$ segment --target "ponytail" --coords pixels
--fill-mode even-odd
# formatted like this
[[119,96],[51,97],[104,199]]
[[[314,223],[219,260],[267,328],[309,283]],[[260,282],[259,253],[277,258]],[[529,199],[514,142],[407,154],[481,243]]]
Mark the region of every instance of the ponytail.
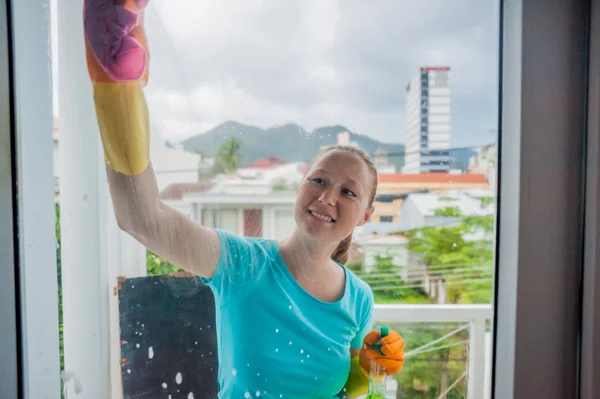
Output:
[[352,242],[352,238],[353,234],[351,234],[340,242],[336,248],[330,258],[339,263],[344,264],[348,261],[350,247]]

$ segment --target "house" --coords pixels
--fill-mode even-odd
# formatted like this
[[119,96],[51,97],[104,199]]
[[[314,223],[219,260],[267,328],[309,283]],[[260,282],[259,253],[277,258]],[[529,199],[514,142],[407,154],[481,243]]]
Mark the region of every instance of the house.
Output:
[[[470,192],[451,191],[446,194],[428,193],[417,193],[409,195],[402,205],[401,212],[402,225],[407,229],[451,225],[460,222],[460,216],[490,216],[495,214],[495,205],[491,202],[481,200],[484,198],[492,198],[492,193],[488,191],[474,191]],[[456,216],[452,216],[452,212],[446,212],[439,214],[445,209],[449,209],[456,210]]]
[[301,163],[286,163],[274,158],[260,160],[231,174],[220,174],[210,181],[193,184],[177,184],[167,188],[160,193],[163,201],[208,227],[222,229],[240,235],[278,239],[282,239],[289,235],[295,227],[294,210],[296,195],[294,188],[300,181],[307,165]]
[[158,129],[154,129],[150,135],[150,157],[160,191],[172,184],[177,183],[193,183],[198,182],[202,172],[212,168],[212,161],[204,159],[198,154],[184,151],[182,147],[171,143],[163,139]]
[[209,191],[204,193],[191,193],[184,196],[184,201],[192,204],[194,218],[207,227],[222,229],[243,236],[261,237],[269,239],[282,239],[288,236],[295,228],[294,207],[296,197],[295,192],[277,192],[250,194],[234,194]]
[[405,173],[380,173],[378,176],[378,186],[374,213],[371,219],[372,223],[401,223],[401,214],[400,210],[404,201],[408,195],[421,192],[444,193],[457,190],[469,190],[478,189],[489,190],[489,183],[486,176],[480,173],[453,174],[449,173],[417,173],[413,174]]
[[474,155],[469,158],[468,170],[472,173],[481,173],[485,174],[491,186],[494,190],[496,187],[497,163],[497,142],[479,147]]
[[[150,157],[156,176],[158,186],[160,191],[173,184],[180,183],[194,183],[199,181],[199,176],[208,170],[212,169],[212,159],[203,159],[200,155],[184,151],[182,147],[164,140],[156,128],[151,132],[150,139]],[[53,125],[52,129],[55,190],[55,194],[58,201],[59,194],[59,180],[60,170],[59,166],[60,152],[60,139],[59,120],[56,116],[53,120]]]

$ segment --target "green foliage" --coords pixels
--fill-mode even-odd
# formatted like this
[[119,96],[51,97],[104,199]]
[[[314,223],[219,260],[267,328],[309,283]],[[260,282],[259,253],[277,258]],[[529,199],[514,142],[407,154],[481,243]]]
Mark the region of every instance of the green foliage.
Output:
[[[467,367],[466,358],[466,346],[460,342],[467,339],[467,334],[465,330],[435,344],[433,348],[442,347],[425,353],[415,355],[407,358],[402,371],[393,377],[398,381],[398,387],[397,398],[437,399],[455,381],[463,374]],[[408,327],[398,326],[398,330],[404,339],[406,352],[419,348],[455,330],[458,326],[451,324],[415,324]],[[466,397],[467,379],[465,378],[446,394],[448,399],[461,399]]]
[[[414,230],[409,238],[408,250],[421,254],[423,262],[427,265],[430,272],[441,276],[447,283],[447,299],[449,303],[490,303],[492,298],[493,282],[492,283],[493,255],[492,234],[494,230],[494,215],[484,216],[463,216],[456,207],[446,207],[435,211],[435,215],[457,218],[457,223],[452,225],[435,227],[426,227]],[[475,238],[474,234],[480,234],[481,239],[468,239],[468,235]]]
[[58,299],[59,321],[59,341],[60,363],[60,371],[64,370],[64,350],[63,327],[63,310],[62,287],[62,276],[61,253],[61,238],[60,215],[60,206],[57,202],[55,205],[55,224],[56,246],[57,275],[58,287]]
[[456,201],[456,198],[448,196],[441,196],[437,199],[440,201],[448,201],[446,202]]
[[282,178],[283,179],[277,179],[274,183],[272,187],[273,192],[274,191],[296,191],[299,187],[299,183],[297,182],[292,182],[290,183],[286,181],[286,180]]
[[215,171],[218,173],[233,173],[238,169],[242,161],[243,157],[241,153],[242,141],[236,137],[230,137],[230,138],[222,142],[217,151],[215,159]]
[[168,262],[163,259],[148,249],[146,253],[147,261],[147,275],[166,275],[177,272],[181,272],[182,270]]
[[376,262],[375,271],[371,273],[356,271],[356,274],[372,288],[375,298],[376,303],[407,303],[414,304],[431,303],[431,301],[423,291],[417,288],[406,288],[405,284],[395,272],[399,267],[393,264],[392,259],[376,255]]
[[480,205],[482,209],[494,203],[495,199],[496,198],[490,197],[481,197],[479,199],[481,203]]

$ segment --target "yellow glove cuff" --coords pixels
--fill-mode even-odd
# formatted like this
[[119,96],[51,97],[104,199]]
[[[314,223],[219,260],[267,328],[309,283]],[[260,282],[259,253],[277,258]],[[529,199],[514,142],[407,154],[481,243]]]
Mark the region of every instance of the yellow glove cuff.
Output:
[[369,375],[368,371],[363,370],[360,364],[359,360],[359,356],[355,356],[355,357],[351,359],[349,376],[343,391],[341,397],[354,398],[364,395],[368,393]]
[[100,132],[104,149],[105,161],[106,166],[125,175],[137,175],[144,171],[149,163],[149,119],[147,106],[143,92],[144,81],[134,81],[132,82],[121,82],[107,83],[93,82],[94,100]]

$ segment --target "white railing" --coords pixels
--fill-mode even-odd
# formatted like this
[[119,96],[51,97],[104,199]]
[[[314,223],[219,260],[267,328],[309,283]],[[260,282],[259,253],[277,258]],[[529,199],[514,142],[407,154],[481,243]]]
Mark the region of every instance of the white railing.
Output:
[[417,305],[395,304],[376,304],[374,317],[376,322],[395,323],[468,323],[469,334],[468,351],[468,368],[467,372],[468,384],[468,399],[482,399],[490,397],[490,389],[491,341],[486,330],[486,325],[493,317],[493,306],[484,304],[462,305]]

